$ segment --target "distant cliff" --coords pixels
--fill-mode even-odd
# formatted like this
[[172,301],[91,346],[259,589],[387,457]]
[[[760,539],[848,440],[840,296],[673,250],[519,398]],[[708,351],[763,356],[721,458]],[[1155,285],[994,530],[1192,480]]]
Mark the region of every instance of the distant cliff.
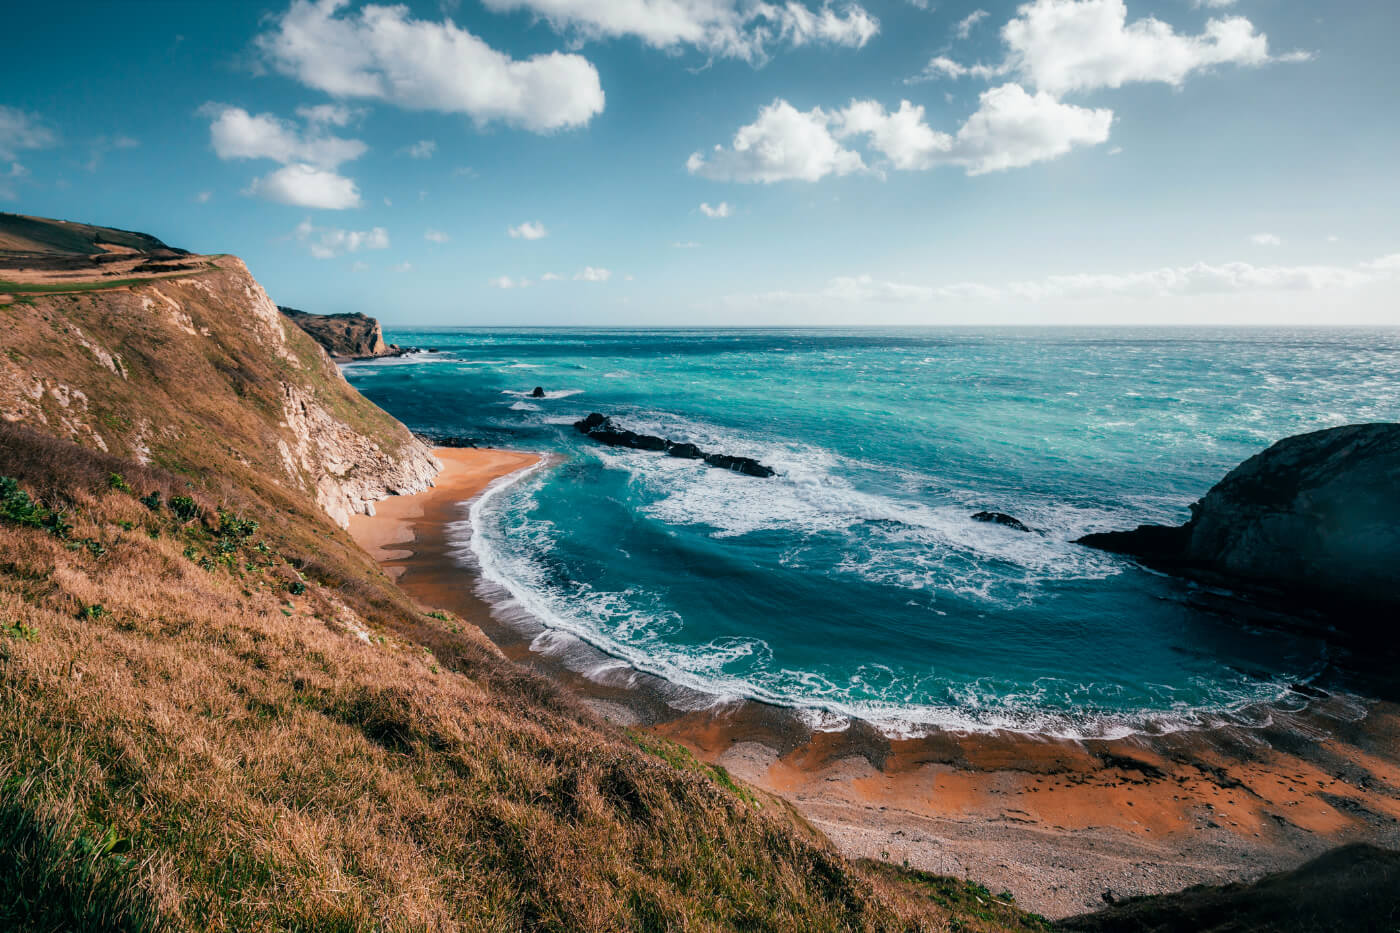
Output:
[[1236,467],[1193,506],[1191,520],[1179,527],[1146,525],[1130,531],[1091,534],[1079,543],[1131,556],[1159,569],[1229,584],[1264,587],[1343,616],[1346,628],[1370,626],[1370,608],[1400,609],[1400,424],[1379,423],[1347,426],[1287,437]]
[[[395,420],[351,388],[334,365],[300,329],[287,322],[238,258],[180,255],[176,270],[156,262],[154,254],[129,246],[102,279],[78,281],[65,271],[35,270],[29,257],[12,257],[0,266],[0,417],[103,451],[198,478],[229,463],[250,485],[272,483],[310,493],[326,514],[343,527],[351,514],[370,511],[376,498],[425,489],[440,468],[428,449]],[[40,220],[0,218],[0,238],[18,228],[30,244],[45,240]],[[46,260],[78,257],[63,245],[72,225],[54,225]],[[153,238],[145,238],[159,254],[169,249]]]
[[348,313],[325,315],[315,314],[288,307],[278,306],[278,310],[314,339],[335,359],[341,360],[371,358],[396,353],[398,348],[384,341],[380,324],[376,319],[360,313]]

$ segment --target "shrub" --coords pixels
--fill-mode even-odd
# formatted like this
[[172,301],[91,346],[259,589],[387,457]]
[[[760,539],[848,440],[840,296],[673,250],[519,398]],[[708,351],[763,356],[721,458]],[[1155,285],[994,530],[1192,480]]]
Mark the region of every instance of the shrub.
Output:
[[40,527],[48,513],[30,498],[26,492],[19,488],[17,481],[11,477],[0,477],[0,517],[17,524]]
[[189,522],[198,517],[200,511],[196,502],[190,496],[180,495],[169,498],[169,507],[176,517],[183,522]]
[[159,511],[162,505],[160,491],[153,491],[147,495],[140,497],[139,501],[151,511]]
[[124,478],[121,473],[111,472],[108,476],[108,485],[110,489],[128,493],[132,491],[130,487]]

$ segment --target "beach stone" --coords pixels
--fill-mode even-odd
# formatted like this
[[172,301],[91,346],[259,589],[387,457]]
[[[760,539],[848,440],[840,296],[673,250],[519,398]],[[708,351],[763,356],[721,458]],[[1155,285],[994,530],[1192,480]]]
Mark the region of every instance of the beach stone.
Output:
[[545,391],[542,386],[535,386],[529,397],[536,398],[545,398]]
[[1400,424],[1381,423],[1344,426],[1285,438],[1235,468],[1191,508],[1191,519],[1180,527],[1145,525],[1131,531],[1090,534],[1077,543],[1131,556],[1154,568],[1232,585],[1267,588],[1297,598],[1336,617],[1340,627],[1357,631],[1376,629],[1400,607]]

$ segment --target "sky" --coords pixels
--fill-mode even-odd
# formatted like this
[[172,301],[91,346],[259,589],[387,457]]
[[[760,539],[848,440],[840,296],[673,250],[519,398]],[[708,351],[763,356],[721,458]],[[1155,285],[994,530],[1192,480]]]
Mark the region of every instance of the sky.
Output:
[[501,325],[1400,324],[1400,4],[1393,0],[1032,0],[1023,4],[965,0],[436,0],[388,5],[341,0],[103,2],[11,5],[0,82],[0,209],[140,230],[188,250],[239,254],[277,302],[320,313],[365,311],[391,327]]

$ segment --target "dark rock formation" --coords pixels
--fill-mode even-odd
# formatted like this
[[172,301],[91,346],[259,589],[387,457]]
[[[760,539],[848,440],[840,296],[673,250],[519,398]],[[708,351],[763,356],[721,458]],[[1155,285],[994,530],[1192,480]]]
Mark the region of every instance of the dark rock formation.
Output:
[[595,412],[574,423],[576,430],[595,440],[610,446],[662,452],[677,458],[702,460],[708,465],[756,477],[764,478],[774,476],[776,471],[751,458],[712,453],[708,454],[692,443],[675,443],[657,436],[640,434],[620,428],[605,415]]
[[1175,894],[1133,898],[1103,897],[1110,906],[1093,913],[1067,918],[1056,924],[1058,929],[1088,933],[1121,933],[1147,931],[1158,933],[1222,933],[1238,931],[1268,931],[1298,933],[1322,933],[1395,929],[1400,913],[1400,854],[1366,844],[1353,844],[1330,851],[1294,870],[1265,877],[1256,882],[1194,887]]
[[1005,513],[990,511],[979,511],[971,516],[973,520],[1006,526],[1015,530],[1029,532],[1033,530],[1016,518]]
[[536,386],[530,394],[530,397],[535,398],[544,398],[546,394],[542,386]]
[[1364,620],[1369,614],[1355,609],[1400,608],[1400,424],[1385,423],[1347,426],[1286,438],[1240,465],[1191,507],[1191,520],[1179,527],[1145,525],[1131,531],[1090,534],[1078,543],[1131,556],[1155,568],[1237,586],[1253,586],[1287,594],[1330,613]]
[[361,359],[400,355],[412,350],[385,343],[379,321],[361,313],[324,315],[314,314],[291,308],[279,306],[278,310],[314,339],[334,358],[340,360]]

